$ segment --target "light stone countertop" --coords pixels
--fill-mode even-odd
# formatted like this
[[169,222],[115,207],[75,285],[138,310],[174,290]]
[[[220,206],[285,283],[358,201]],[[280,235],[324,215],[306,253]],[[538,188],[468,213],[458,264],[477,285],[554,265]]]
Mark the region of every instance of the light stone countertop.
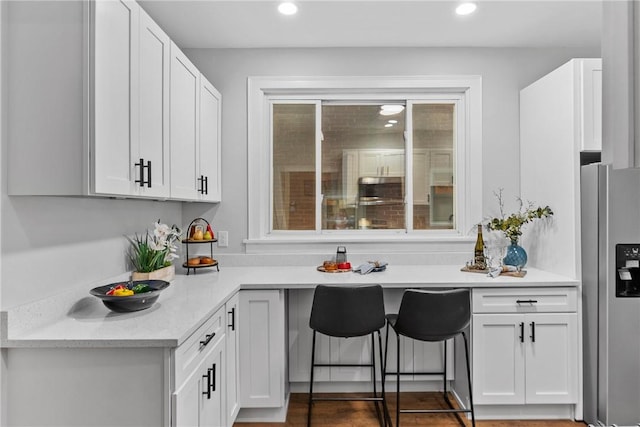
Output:
[[[317,271],[315,267],[221,267],[219,272],[213,269],[201,269],[194,275],[176,275],[170,286],[161,293],[157,302],[149,309],[128,313],[115,313],[106,308],[99,299],[88,294],[92,286],[52,298],[13,308],[1,313],[2,327],[0,338],[2,347],[60,347],[64,348],[81,347],[177,347],[240,289],[299,289],[312,288],[319,284],[381,284],[384,288],[436,287],[470,287],[474,288],[507,287],[572,287],[580,285],[577,280],[531,268],[524,278],[501,276],[493,279],[484,274],[461,272],[458,265],[389,265],[386,271],[364,275],[356,273],[326,273]],[[104,283],[123,281],[123,276]]]

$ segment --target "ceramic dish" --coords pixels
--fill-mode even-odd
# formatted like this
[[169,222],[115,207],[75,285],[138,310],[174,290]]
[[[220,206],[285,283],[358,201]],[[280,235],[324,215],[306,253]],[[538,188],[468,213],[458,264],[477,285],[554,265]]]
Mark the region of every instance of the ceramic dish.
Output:
[[[102,300],[103,304],[112,311],[119,312],[127,312],[143,310],[152,306],[157,300],[161,291],[169,286],[169,282],[161,280],[142,280],[138,281],[115,283],[94,288],[90,290],[90,294]],[[147,292],[126,296],[121,296],[105,295],[110,289],[118,285],[124,285],[131,288],[138,284],[147,284],[152,290]]]

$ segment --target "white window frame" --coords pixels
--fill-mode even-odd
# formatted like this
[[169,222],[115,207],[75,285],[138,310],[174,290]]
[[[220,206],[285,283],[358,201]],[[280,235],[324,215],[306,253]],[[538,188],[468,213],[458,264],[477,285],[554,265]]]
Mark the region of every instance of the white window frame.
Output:
[[[482,219],[482,81],[480,76],[363,77],[283,77],[249,77],[248,82],[248,238],[245,242],[248,246],[263,243],[276,243],[350,242],[463,241],[469,241],[468,231]],[[357,230],[351,233],[322,233],[317,230],[305,232],[271,232],[272,159],[271,150],[271,101],[276,98],[306,101],[311,97],[324,100],[333,99],[382,100],[411,100],[410,105],[426,102],[433,102],[434,94],[453,94],[458,103],[456,120],[463,120],[463,134],[456,137],[456,190],[460,204],[456,209],[458,213],[455,230],[412,230],[411,224],[404,232],[385,233],[380,230],[370,233]],[[411,171],[412,161],[411,151],[406,151],[406,171]],[[407,134],[406,150],[412,150],[412,135]],[[413,195],[407,193],[409,203]]]

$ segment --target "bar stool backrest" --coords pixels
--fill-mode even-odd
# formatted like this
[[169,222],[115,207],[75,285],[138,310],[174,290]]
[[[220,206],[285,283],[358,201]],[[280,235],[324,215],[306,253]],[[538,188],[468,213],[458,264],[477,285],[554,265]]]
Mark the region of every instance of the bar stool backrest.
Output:
[[382,287],[378,285],[346,286],[340,285],[318,285],[315,290],[309,325],[311,329],[329,336],[338,337],[352,337],[368,335],[382,328],[385,323],[385,315],[383,293]]
[[394,329],[400,334],[415,339],[423,341],[442,341],[456,336],[468,326],[471,318],[470,295],[469,289],[458,289],[438,291],[434,290],[417,290],[409,289],[404,292]]

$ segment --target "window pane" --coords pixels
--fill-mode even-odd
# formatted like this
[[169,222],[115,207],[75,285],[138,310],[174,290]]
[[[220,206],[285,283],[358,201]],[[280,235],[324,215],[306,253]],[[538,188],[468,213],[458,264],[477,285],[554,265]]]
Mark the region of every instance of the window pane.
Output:
[[454,209],[455,191],[454,173],[455,167],[454,143],[455,137],[454,128],[455,104],[413,104],[413,195],[414,201],[413,212],[414,229],[453,229],[455,225]]
[[324,103],[322,107],[322,128],[323,132],[322,153],[322,189],[323,193],[322,214],[322,229],[405,229],[404,189],[405,165],[405,154],[403,133],[405,128],[405,108],[399,104],[401,111],[392,114],[382,115],[382,104],[354,105],[339,105]]
[[315,173],[315,104],[273,104],[273,230],[315,230],[315,188],[316,184]]

